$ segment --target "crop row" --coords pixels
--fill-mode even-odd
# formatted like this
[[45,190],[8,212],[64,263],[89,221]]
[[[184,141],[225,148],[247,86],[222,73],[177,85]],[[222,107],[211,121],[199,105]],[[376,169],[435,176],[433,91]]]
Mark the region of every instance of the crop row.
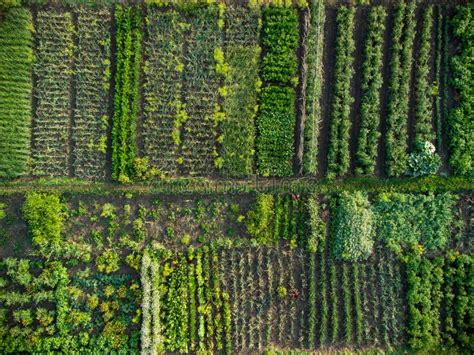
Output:
[[138,100],[140,76],[141,54],[141,33],[142,21],[141,14],[138,7],[120,5],[115,8],[116,36],[117,53],[114,95],[114,111],[112,133],[112,177],[116,180],[123,182],[127,182],[135,175],[134,168],[134,160],[137,154],[137,144],[136,140],[137,118],[139,104]]
[[30,127],[32,114],[31,107],[32,78],[31,73],[33,57],[32,47],[33,43],[32,29],[32,18],[30,12],[26,9],[20,8],[10,10],[3,14],[0,23],[0,153],[0,177],[13,177],[25,174],[28,170],[28,162],[30,154],[31,131]]
[[355,8],[351,7],[342,6],[337,9],[337,20],[336,55],[334,66],[334,71],[333,94],[331,108],[329,137],[328,166],[328,177],[334,177],[343,175],[349,170],[349,140],[351,123],[350,118],[351,106],[354,101],[350,91],[352,77],[354,73],[353,64],[353,53],[355,49],[355,45],[353,36]]
[[408,3],[400,2],[395,11],[392,30],[392,41],[390,67],[391,71],[389,85],[389,93],[388,110],[386,119],[387,123],[386,139],[385,143],[386,153],[386,163],[388,176],[400,176],[405,172],[407,161],[408,122],[409,110],[410,86],[413,57],[413,46],[415,34],[415,11],[416,5],[415,1],[411,0]]
[[73,25],[71,13],[67,12],[62,13],[55,10],[46,10],[38,12],[36,21],[37,25],[35,29],[38,43],[36,50],[36,60],[34,66],[34,71],[36,78],[36,83],[34,96],[36,100],[36,110],[34,119],[33,142],[32,148],[33,164],[32,171],[34,175],[63,176],[69,173],[68,158],[70,153],[69,140],[70,115],[71,105],[70,101],[71,83],[73,71],[74,47],[73,38],[75,30]]
[[107,144],[110,68],[110,28],[111,16],[107,7],[93,9],[86,7],[80,7],[76,9],[77,17],[77,54],[75,60],[75,105],[73,125],[73,163],[74,175],[81,178],[89,178],[96,179],[105,177]]
[[247,9],[235,6],[228,6],[225,11],[226,21],[225,44],[225,60],[228,67],[225,83],[225,94],[223,108],[226,116],[221,126],[223,139],[221,156],[223,160],[222,171],[224,175],[235,176],[247,176],[252,174],[254,170],[255,142],[255,121],[257,106],[258,93],[260,89],[259,72],[259,65],[261,49],[258,43],[260,28],[259,23],[260,11],[253,9]]
[[257,162],[258,172],[264,176],[288,176],[292,175],[294,147],[294,131],[296,119],[295,105],[296,95],[295,91],[297,64],[296,51],[299,39],[297,11],[293,8],[275,7],[263,8],[263,18],[262,41],[265,51],[261,69],[261,76],[265,85],[262,91],[260,109],[257,119]]
[[384,7],[376,6],[370,10],[368,21],[368,28],[364,45],[364,59],[362,71],[362,79],[361,83],[362,97],[360,107],[360,130],[358,134],[356,157],[356,174],[373,174],[375,171],[376,162],[378,151],[378,142],[380,135],[380,91],[383,81],[382,75],[383,45],[385,26],[386,11]]

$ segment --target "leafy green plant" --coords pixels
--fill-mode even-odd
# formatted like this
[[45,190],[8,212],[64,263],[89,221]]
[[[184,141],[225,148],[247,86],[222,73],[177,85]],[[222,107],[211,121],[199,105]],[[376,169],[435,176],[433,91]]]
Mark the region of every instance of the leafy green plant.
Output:
[[253,209],[248,212],[246,220],[247,231],[251,237],[256,239],[259,243],[264,245],[273,243],[272,225],[274,200],[273,196],[269,194],[257,194],[256,201]]
[[421,142],[416,145],[414,151],[409,155],[408,160],[407,175],[416,177],[434,175],[437,173],[441,165],[441,159],[438,154],[436,154],[434,145],[430,142],[426,141],[425,142]]
[[120,259],[119,255],[115,250],[111,249],[106,249],[103,253],[96,258],[96,265],[98,269],[100,272],[104,272],[108,274],[117,271],[119,268],[119,263]]

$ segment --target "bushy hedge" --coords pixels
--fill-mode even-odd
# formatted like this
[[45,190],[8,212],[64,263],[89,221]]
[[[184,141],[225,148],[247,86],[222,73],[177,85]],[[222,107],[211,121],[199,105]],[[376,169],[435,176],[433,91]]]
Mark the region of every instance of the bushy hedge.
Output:
[[361,175],[366,174],[373,174],[375,170],[378,151],[378,142],[380,135],[380,91],[383,81],[382,74],[383,46],[385,26],[386,11],[384,7],[380,6],[374,6],[369,13],[367,34],[364,45],[364,57],[361,88],[362,92],[362,96],[360,110],[360,129],[357,140],[356,163],[356,173]]
[[63,224],[65,208],[58,195],[50,194],[45,194],[32,192],[27,195],[23,208],[23,213],[32,237],[33,244],[38,248],[42,254],[49,255],[53,252],[58,250],[61,240],[61,233],[63,228]]
[[292,162],[294,151],[294,131],[296,118],[295,105],[296,95],[294,86],[297,82],[297,59],[296,52],[299,37],[298,26],[298,15],[296,9],[292,8],[270,6],[263,9],[262,41],[265,51],[265,55],[262,62],[261,75],[266,87],[262,90],[260,111],[257,117],[257,165],[259,174],[266,176],[287,176],[292,175]]
[[460,42],[461,44],[459,53],[452,59],[453,83],[458,97],[458,106],[452,110],[448,118],[448,140],[450,152],[449,162],[454,174],[473,176],[474,169],[473,165],[474,155],[474,112],[473,108],[474,94],[473,95],[474,81],[473,67],[474,65],[474,57],[473,53],[474,49],[474,4],[458,7],[457,12],[452,22],[454,35]]
[[341,193],[333,203],[332,210],[334,218],[332,230],[334,234],[333,246],[333,254],[339,259],[354,261],[366,259],[372,252],[374,242],[373,241],[375,234],[375,221],[374,214],[367,196],[361,192],[358,191],[353,193],[345,192]]
[[334,177],[343,175],[348,171],[350,162],[349,153],[349,140],[351,123],[350,118],[351,105],[355,101],[350,92],[351,86],[351,80],[354,73],[353,64],[353,53],[355,49],[354,37],[353,39],[355,7],[349,6],[342,6],[338,8],[337,21],[336,56],[334,66],[333,99],[332,100],[330,121],[328,163],[328,177]]
[[32,32],[32,19],[29,10],[22,8],[14,8],[4,12],[1,16],[0,23],[0,143],[0,177],[13,177],[21,175],[27,171],[30,152],[31,95],[32,89],[32,83],[31,72],[33,57],[32,47],[33,43]]
[[117,5],[115,9],[115,18],[117,30],[116,35],[116,43],[117,51],[115,81],[113,126],[112,131],[112,179],[127,183],[134,176],[133,166],[133,162],[137,153],[136,130],[138,109],[139,105],[138,100],[140,75],[141,55],[141,15],[139,7],[121,5]]

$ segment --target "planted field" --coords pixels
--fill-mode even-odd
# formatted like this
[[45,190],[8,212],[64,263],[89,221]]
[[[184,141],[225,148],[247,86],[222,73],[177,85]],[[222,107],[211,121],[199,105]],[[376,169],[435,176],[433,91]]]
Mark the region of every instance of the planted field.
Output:
[[473,258],[472,79],[473,6],[462,1],[359,1],[291,0],[148,0],[98,4],[2,1],[0,5],[0,353],[147,354],[176,353],[237,354],[376,353],[473,353]]

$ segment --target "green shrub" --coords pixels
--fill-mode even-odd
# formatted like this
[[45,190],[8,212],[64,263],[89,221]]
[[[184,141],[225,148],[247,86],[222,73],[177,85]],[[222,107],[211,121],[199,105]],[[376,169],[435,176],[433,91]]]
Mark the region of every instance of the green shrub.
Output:
[[416,177],[434,175],[437,173],[441,165],[441,159],[438,154],[436,154],[434,145],[430,142],[426,141],[424,142],[420,142],[415,145],[414,152],[411,153],[408,158],[408,166],[407,175]]
[[34,245],[39,248],[42,253],[49,254],[54,251],[58,251],[61,243],[61,235],[63,228],[63,222],[65,215],[65,206],[60,200],[59,196],[52,194],[47,194],[31,192],[26,195],[26,199],[23,208],[23,214],[27,223],[32,236],[32,240]]
[[375,219],[368,199],[366,195],[359,191],[354,193],[342,192],[333,205],[334,219],[334,231],[333,252],[336,257],[345,260],[355,261],[365,259],[372,253],[373,245],[373,240],[375,233]]
[[112,249],[106,249],[101,255],[96,258],[96,265],[99,271],[101,272],[110,273],[118,270],[119,268],[120,257],[116,251]]

